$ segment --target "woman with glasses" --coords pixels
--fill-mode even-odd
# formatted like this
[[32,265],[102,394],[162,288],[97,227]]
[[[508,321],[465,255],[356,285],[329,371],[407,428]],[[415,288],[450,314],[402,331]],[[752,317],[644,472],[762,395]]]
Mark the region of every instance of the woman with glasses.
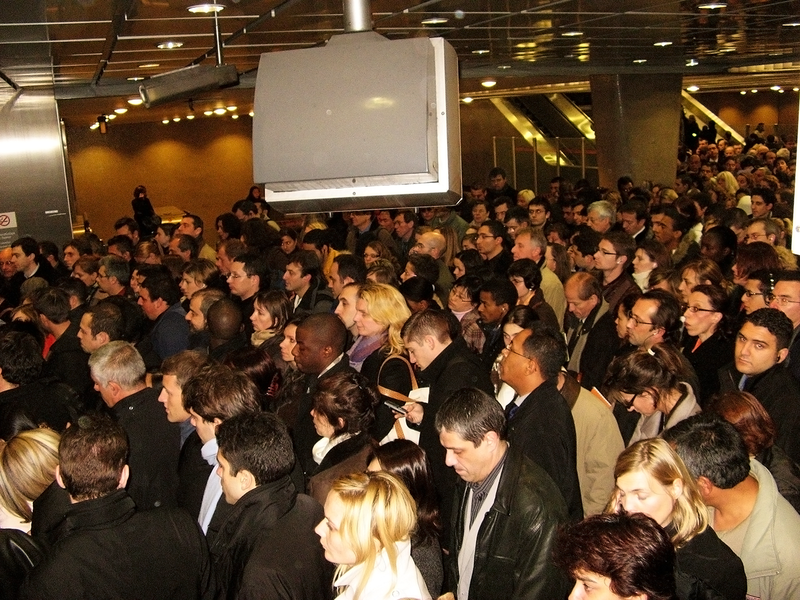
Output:
[[676,565],[675,574],[678,596],[681,600],[715,598],[729,600],[745,598],[747,581],[741,560],[716,534],[709,524],[708,508],[704,503],[696,484],[683,462],[666,441],[659,439],[641,440],[623,451],[618,458],[614,473],[616,489],[609,502],[607,512],[643,514],[651,518],[667,531],[676,550]]
[[699,379],[699,388],[700,402],[704,405],[719,389],[718,369],[728,363],[733,354],[733,342],[727,331],[727,319],[724,312],[728,303],[728,295],[722,288],[711,285],[697,285],[689,295],[686,309],[684,313],[684,327],[685,335],[682,352],[694,369]]
[[639,413],[640,417],[627,444],[630,445],[640,440],[660,436],[662,432],[683,420],[700,412],[696,391],[696,377],[691,367],[679,352],[667,344],[658,344],[649,349],[641,348],[625,356],[616,358],[609,367],[604,386],[605,394],[608,399],[619,403],[630,412]]

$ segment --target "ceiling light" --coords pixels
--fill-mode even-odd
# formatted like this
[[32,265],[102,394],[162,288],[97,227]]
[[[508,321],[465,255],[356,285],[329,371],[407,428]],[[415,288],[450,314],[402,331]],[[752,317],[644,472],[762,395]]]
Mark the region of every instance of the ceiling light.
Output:
[[498,64],[497,69],[502,70],[506,70],[511,69],[511,66],[509,65],[499,65]]
[[169,119],[164,119],[163,121],[162,119],[162,124],[169,124]]
[[579,37],[584,35],[583,32],[579,31],[566,31],[561,33],[562,38],[563,37]]
[[669,46],[673,44],[673,42],[669,41],[658,41],[660,42],[656,42],[652,45],[659,47],[664,47]]
[[114,109],[114,112],[118,114],[122,114],[126,113],[128,109],[123,107],[124,108],[118,108]]
[[791,21],[793,22],[789,22],[782,24],[782,26],[787,27],[800,27],[800,22],[796,21]]
[[632,63],[638,64],[642,64],[647,62],[647,59],[636,59],[632,61],[634,62]]
[[481,55],[490,53],[490,50],[484,49],[477,49],[479,50],[474,50],[473,49],[472,54]]
[[222,11],[226,7],[222,4],[212,3],[204,3],[206,4],[201,4],[189,6],[187,10],[192,13],[197,14],[208,14]]
[[779,89],[778,92],[779,93],[784,93],[784,90],[783,89]]
[[495,86],[497,82],[494,80],[489,79],[489,80],[482,81],[481,84],[483,87],[490,88]]
[[236,111],[238,107],[233,105],[229,106],[227,106],[227,111]]
[[700,88],[698,86],[694,85],[693,85],[686,88],[688,92],[695,92],[699,91]]
[[178,122],[182,119],[179,117],[174,117],[172,120],[175,122]]
[[144,77],[128,77],[127,80],[130,81],[140,81],[144,79]]
[[214,114],[215,114],[219,115],[224,114],[227,112],[225,108],[218,108],[213,110]]
[[437,25],[447,23],[448,19],[440,17],[433,17],[435,18],[430,18],[422,20],[421,23],[424,25]]
[[727,2],[715,1],[707,2],[698,5],[698,9],[712,10],[721,9],[727,7]]
[[251,111],[247,114],[251,117],[254,117],[254,113],[255,112]]
[[157,47],[159,49],[175,49],[183,47],[183,42],[168,41],[158,44]]
[[187,120],[191,120],[195,118],[195,115],[191,114],[189,115],[187,115],[186,118]]
[[687,61],[686,66],[689,67],[697,66],[699,63],[698,61],[694,59],[689,59],[691,60]]
[[743,91],[740,91],[741,96],[742,95],[746,95],[747,92],[745,90],[741,90]]
[[777,85],[774,85],[769,88],[773,91],[777,91],[781,90],[781,87]]
[[110,115],[106,115],[107,120],[113,120],[115,119],[117,115],[115,114],[108,114]]
[[232,117],[230,118],[234,119],[238,119],[240,115],[234,114],[230,116]]
[[99,128],[100,125],[99,122],[95,122],[90,126],[90,130],[94,130]]
[[796,92],[800,91],[800,88],[799,87],[795,87],[794,86],[793,91]]
[[160,66],[160,64],[158,63],[147,63],[145,64],[139,65],[139,68],[145,69],[146,68],[155,68]]
[[523,42],[515,45],[516,48],[533,48],[537,47],[537,43],[535,42]]
[[752,88],[751,93],[757,93],[758,91],[757,89],[753,89]]
[[468,96],[467,96],[462,99],[462,101],[463,103],[468,104],[473,102],[473,98]]
[[207,110],[202,113],[206,116],[210,116],[214,114],[215,113],[211,110]]
[[143,102],[141,98],[139,97],[134,97],[136,98],[131,98],[127,100],[128,103],[133,106],[138,106],[142,104]]

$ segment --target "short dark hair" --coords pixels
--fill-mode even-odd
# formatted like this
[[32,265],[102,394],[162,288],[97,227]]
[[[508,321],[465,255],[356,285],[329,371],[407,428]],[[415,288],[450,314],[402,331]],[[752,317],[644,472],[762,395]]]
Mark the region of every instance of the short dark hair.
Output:
[[438,432],[444,429],[456,433],[465,440],[471,442],[476,447],[480,445],[485,435],[491,431],[497,433],[501,439],[505,439],[506,431],[506,417],[500,404],[491,396],[476,388],[461,388],[444,401],[436,414],[435,425]]
[[597,252],[599,243],[602,239],[602,235],[595,231],[590,229],[586,229],[573,236],[572,243],[578,252],[583,256],[592,255]]
[[523,354],[528,358],[535,360],[543,377],[548,380],[552,380],[556,378],[567,358],[567,346],[563,334],[539,323],[533,326],[532,333],[525,341],[522,346]]
[[683,312],[679,301],[674,295],[664,290],[658,289],[650,289],[639,298],[641,300],[650,300],[658,303],[658,307],[652,318],[653,328],[664,328],[664,340],[677,343],[681,330],[682,323],[681,318]]
[[3,379],[12,384],[19,385],[25,385],[36,381],[40,376],[43,364],[42,350],[40,345],[32,335],[23,332],[9,331],[0,338],[0,367]]
[[732,425],[717,415],[704,413],[687,418],[664,432],[664,438],[671,444],[694,478],[705,477],[720,489],[730,489],[745,480],[750,471],[750,461],[743,439]]
[[332,243],[330,230],[326,229],[313,229],[303,234],[302,243],[313,245],[316,249],[321,251],[324,245],[325,246],[331,247]]
[[22,251],[26,257],[32,254],[34,255],[34,260],[38,265],[40,258],[38,244],[34,238],[26,236],[15,240],[11,244],[11,248],[21,247]]
[[49,287],[40,291],[34,298],[34,308],[41,314],[55,324],[63,324],[68,320],[70,308],[69,295],[62,289],[53,287]]
[[48,240],[44,240],[39,243],[40,255],[44,257],[52,257],[58,261],[59,259],[59,251],[57,245],[53,242]]
[[432,285],[435,285],[439,277],[439,268],[436,259],[426,254],[413,254],[408,256],[407,262],[411,263],[416,276],[426,280]]
[[161,366],[161,371],[162,375],[171,375],[175,376],[179,387],[183,388],[184,384],[192,377],[201,371],[201,369],[209,365],[210,361],[209,357],[201,352],[193,350],[184,350],[165,359]]
[[108,247],[116,246],[120,252],[129,254],[133,255],[135,249],[131,238],[126,235],[117,235],[110,238],[107,243]]
[[87,309],[85,314],[91,316],[90,330],[93,336],[97,336],[101,332],[107,333],[110,342],[125,339],[124,315],[120,306],[107,300],[103,300],[92,306]]
[[489,178],[493,178],[497,176],[500,176],[507,179],[507,175],[504,169],[500,167],[493,167],[489,172]]
[[319,344],[318,348],[322,349],[326,347],[331,347],[334,357],[344,352],[347,339],[347,330],[341,320],[335,315],[328,313],[313,313],[297,325],[297,329],[309,330],[314,333],[314,339]]
[[139,226],[136,220],[130,217],[122,217],[115,221],[114,225],[114,229],[117,230],[123,227],[127,227],[131,233],[140,231]]
[[339,254],[332,261],[338,265],[338,275],[343,280],[348,277],[352,279],[354,283],[362,284],[366,282],[366,266],[363,258],[352,254]]
[[528,202],[528,209],[533,205],[543,207],[546,213],[551,213],[551,203],[546,197],[541,195],[537,195]]
[[207,422],[211,422],[215,419],[226,420],[240,414],[260,411],[261,407],[258,390],[253,382],[243,373],[223,365],[213,364],[202,369],[185,383],[182,389],[182,402],[185,409],[193,411]]
[[542,277],[541,271],[537,263],[532,260],[527,258],[523,258],[512,262],[507,271],[508,278],[517,277],[522,278],[527,289],[532,290],[538,290],[541,285]]
[[[150,295],[150,299],[154,301],[160,298],[169,306],[171,306],[180,300],[181,293],[177,283],[167,268],[159,265],[157,268],[147,270],[144,279],[140,285],[141,289],[146,289]],[[140,271],[140,275],[144,274]]]
[[412,313],[403,326],[401,332],[402,338],[407,341],[421,342],[424,336],[432,336],[442,344],[453,339],[450,326],[450,322],[447,315],[444,311],[433,309],[428,309],[416,313]]
[[[188,218],[192,219],[195,228],[199,228],[204,231],[204,223],[201,217],[197,215],[188,212],[183,215],[182,219],[183,218]],[[201,235],[202,237],[202,232]]]
[[59,280],[55,287],[56,287],[62,290],[71,298],[76,298],[81,305],[86,301],[88,294],[88,288],[81,280],[73,277],[67,277]]
[[238,262],[242,264],[244,272],[249,276],[259,276],[259,289],[265,289],[269,288],[270,284],[268,265],[264,256],[256,252],[248,252],[238,255],[235,259],[231,259],[231,262]]
[[232,205],[231,212],[234,213],[238,210],[241,210],[242,213],[246,215],[251,214],[257,214],[257,208],[254,202],[250,200],[244,199],[236,202]]
[[[378,401],[377,395],[366,378],[361,374],[354,372],[344,372],[322,379],[319,383],[314,397],[313,406],[315,412],[324,416],[334,428],[333,438],[347,433],[353,435],[370,431],[375,419],[375,411]],[[339,424],[340,418],[343,423]]]
[[509,307],[509,310],[515,306],[518,298],[518,294],[514,286],[509,279],[502,277],[492,277],[481,286],[480,293],[485,292],[490,293],[496,305],[505,304]]
[[634,214],[637,221],[646,220],[648,216],[648,212],[647,207],[643,201],[632,199],[622,205],[617,212],[621,213]]
[[131,271],[129,262],[120,257],[113,255],[108,255],[100,259],[99,266],[105,266],[107,276],[116,278],[119,284],[126,287],[130,282]]
[[761,308],[745,316],[743,323],[750,323],[755,326],[766,328],[770,333],[776,337],[777,350],[788,348],[793,332],[793,325],[791,319],[782,312],[777,309],[771,308]]
[[507,232],[503,224],[495,219],[489,219],[481,223],[480,227],[487,227],[491,233],[492,236],[496,238],[499,237],[504,240]]
[[240,256],[246,253],[247,249],[245,245],[241,240],[234,238],[230,238],[219,243],[218,249],[224,248],[224,250],[230,261],[234,261]]
[[601,238],[611,243],[618,256],[624,256],[627,260],[625,265],[630,265],[634,256],[636,248],[636,242],[632,236],[623,231],[610,231]]
[[553,561],[573,577],[578,573],[593,573],[610,579],[610,589],[618,597],[632,597],[643,593],[650,600],[672,600],[676,597],[675,561],[675,550],[669,536],[654,520],[642,513],[626,513],[622,512],[591,516],[562,530],[555,545]]
[[762,197],[766,205],[770,205],[774,206],[777,200],[774,192],[770,188],[766,187],[757,187],[751,190],[751,197],[756,195]]
[[68,493],[74,500],[81,501],[103,497],[114,492],[118,487],[122,471],[126,463],[129,447],[126,433],[122,426],[109,417],[97,415],[81,417],[62,434],[59,449],[59,467],[61,478]]
[[516,219],[520,223],[524,222],[529,224],[529,215],[525,208],[519,206],[515,204],[512,206],[510,206],[505,216],[504,222],[507,223],[512,219]]
[[295,264],[299,266],[301,270],[301,276],[304,277],[310,275],[312,282],[319,279],[321,271],[321,266],[319,258],[314,251],[298,250],[288,259],[288,264]]
[[285,425],[274,414],[262,412],[249,412],[230,417],[218,426],[216,437],[220,453],[229,464],[233,475],[245,470],[252,474],[257,485],[264,485],[278,480],[290,474],[294,466],[295,458],[291,439]]
[[493,202],[493,208],[496,209],[504,204],[505,204],[509,207],[513,205],[514,201],[510,198],[506,196],[500,196],[495,198]]
[[196,238],[187,234],[178,233],[173,236],[173,239],[178,239],[178,249],[182,252],[189,252],[190,259],[198,258],[199,252],[199,247]]

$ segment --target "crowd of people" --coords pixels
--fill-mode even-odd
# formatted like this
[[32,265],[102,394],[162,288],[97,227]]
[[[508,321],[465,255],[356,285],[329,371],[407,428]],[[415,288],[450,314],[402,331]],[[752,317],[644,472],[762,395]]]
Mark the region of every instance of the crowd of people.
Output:
[[556,177],[545,194],[513,189],[501,167],[465,189],[465,201],[454,207],[307,215],[298,227],[282,227],[256,188],[215,220],[216,242],[199,216],[187,213],[176,226],[158,222],[142,185],[134,192],[133,217],[121,217],[105,243],[91,233],[58,246],[23,236],[0,253],[0,520],[0,586],[4,598],[220,598],[355,599],[455,597],[459,600],[599,598],[772,600],[800,598],[800,269],[789,248],[795,149],[772,137],[745,146],[701,139],[668,185],[620,178],[614,191]]

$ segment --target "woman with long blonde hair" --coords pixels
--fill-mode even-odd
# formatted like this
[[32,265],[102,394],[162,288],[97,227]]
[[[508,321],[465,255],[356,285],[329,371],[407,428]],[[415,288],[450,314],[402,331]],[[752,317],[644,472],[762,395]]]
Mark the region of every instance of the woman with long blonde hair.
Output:
[[418,600],[430,600],[430,595],[420,574],[411,557],[411,535],[416,525],[416,506],[409,492],[397,478],[386,472],[381,471],[369,473],[355,473],[341,478],[334,482],[325,502],[325,517],[316,528],[327,560],[338,565],[333,584],[340,591],[337,600],[389,600],[395,598],[412,598]]
[[731,549],[718,538],[710,526],[708,511],[697,485],[679,456],[664,439],[646,439],[633,444],[620,454],[614,472],[616,488],[611,498],[606,512],[642,513],[652,518],[668,532],[676,550],[676,579],[679,599],[684,600],[697,598],[720,597],[732,600],[744,598],[748,586],[741,561]]

